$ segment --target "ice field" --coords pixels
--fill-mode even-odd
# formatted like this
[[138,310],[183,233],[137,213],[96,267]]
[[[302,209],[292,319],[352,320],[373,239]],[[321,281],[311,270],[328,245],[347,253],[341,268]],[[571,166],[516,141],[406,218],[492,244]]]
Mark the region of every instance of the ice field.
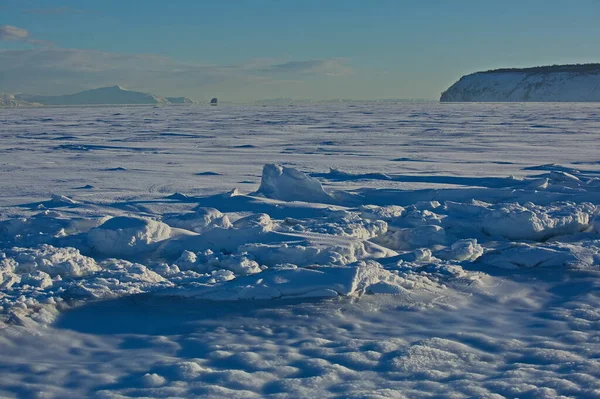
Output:
[[549,104],[355,103],[318,105],[264,106],[0,109],[0,397],[403,398],[600,398],[600,104]]

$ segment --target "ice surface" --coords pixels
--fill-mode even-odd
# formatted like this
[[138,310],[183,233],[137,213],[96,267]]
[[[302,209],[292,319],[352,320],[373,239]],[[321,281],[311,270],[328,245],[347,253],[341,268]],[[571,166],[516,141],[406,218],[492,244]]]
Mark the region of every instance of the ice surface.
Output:
[[407,397],[599,397],[600,393],[600,314],[597,309],[600,290],[600,116],[593,105],[365,104],[315,107],[117,108],[1,110],[0,167],[5,177],[0,204],[0,396],[13,397]]

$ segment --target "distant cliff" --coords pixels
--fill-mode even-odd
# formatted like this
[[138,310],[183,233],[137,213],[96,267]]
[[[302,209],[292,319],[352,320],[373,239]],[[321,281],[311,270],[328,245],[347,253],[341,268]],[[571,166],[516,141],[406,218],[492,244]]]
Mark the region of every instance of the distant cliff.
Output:
[[193,104],[193,101],[185,97],[164,97],[141,92],[127,90],[119,86],[112,86],[79,92],[74,94],[54,96],[46,96],[19,94],[4,94],[0,95],[0,106],[10,107],[21,106],[58,105],[74,106],[79,105],[158,105],[181,104]]
[[441,95],[440,101],[445,102],[600,102],[600,64],[584,64],[582,65],[559,65],[518,69],[501,69],[479,72],[464,76]]

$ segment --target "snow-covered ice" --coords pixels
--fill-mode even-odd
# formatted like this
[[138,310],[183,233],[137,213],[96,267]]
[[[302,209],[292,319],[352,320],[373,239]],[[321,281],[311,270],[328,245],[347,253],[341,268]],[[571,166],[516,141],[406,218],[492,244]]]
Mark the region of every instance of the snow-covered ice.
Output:
[[0,212],[0,397],[173,397],[502,398],[600,397],[600,117],[596,104],[382,104],[367,103],[292,107],[60,108],[0,110],[0,169],[3,175]]

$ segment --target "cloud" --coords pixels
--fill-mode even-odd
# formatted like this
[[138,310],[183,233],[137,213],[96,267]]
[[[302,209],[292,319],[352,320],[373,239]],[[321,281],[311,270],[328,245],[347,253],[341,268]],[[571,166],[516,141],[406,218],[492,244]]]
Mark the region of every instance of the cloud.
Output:
[[27,43],[35,45],[41,45],[50,46],[53,44],[47,41],[31,38],[28,30],[21,28],[9,25],[0,25],[0,41],[18,41]]
[[312,74],[322,74],[331,76],[347,75],[353,73],[350,67],[346,66],[343,59],[327,59],[323,60],[294,61],[285,63],[272,65],[263,69],[264,72],[279,73],[289,73]]
[[262,89],[270,92],[297,84],[301,84],[303,80],[319,76],[331,76],[349,73],[350,69],[340,59],[300,61],[281,63],[266,60],[249,62],[244,64],[221,66],[180,62],[171,58],[154,55],[130,54],[73,49],[51,48],[36,48],[25,50],[0,50],[0,87],[3,91],[39,94],[64,94],[97,87],[119,84],[131,89],[167,95],[188,95],[194,97],[197,93],[226,92],[236,96],[250,98],[255,94],[251,91]]
[[9,25],[0,25],[0,40],[21,40],[21,41],[29,39],[29,33],[27,30],[13,26]]

